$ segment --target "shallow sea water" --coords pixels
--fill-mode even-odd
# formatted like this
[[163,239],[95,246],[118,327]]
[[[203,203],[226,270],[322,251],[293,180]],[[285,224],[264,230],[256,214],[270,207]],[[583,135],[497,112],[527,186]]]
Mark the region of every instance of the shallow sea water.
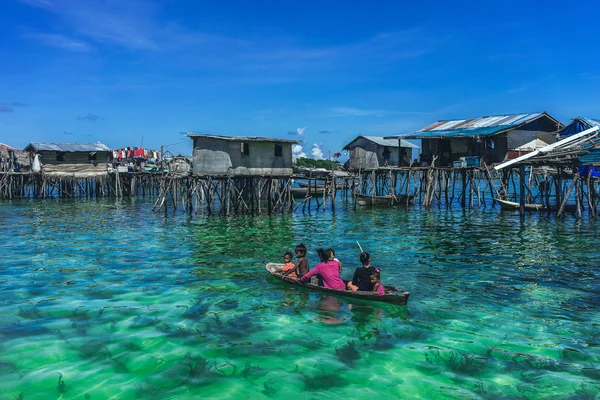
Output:
[[[0,246],[0,399],[182,399],[191,398],[353,399],[372,398],[477,399],[512,398],[597,399],[600,391],[600,254],[598,250],[600,222],[531,214],[524,218],[494,209],[354,209],[340,201],[335,212],[252,217],[187,217],[181,213],[167,217],[152,212],[150,199],[84,201],[17,201],[0,203],[0,219],[4,233]],[[307,243],[311,265],[316,263],[315,249],[320,246],[333,247],[344,266],[343,277],[350,278],[358,265],[356,239],[373,257],[372,264],[382,269],[382,281],[411,291],[408,307],[354,301],[295,288],[268,277],[262,261],[280,261],[284,252],[301,242]]]

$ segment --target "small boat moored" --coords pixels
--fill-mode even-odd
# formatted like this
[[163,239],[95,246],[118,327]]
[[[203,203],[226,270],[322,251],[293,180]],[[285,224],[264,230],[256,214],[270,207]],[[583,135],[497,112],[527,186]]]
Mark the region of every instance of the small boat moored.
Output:
[[[356,291],[356,292],[349,290],[338,290],[327,288],[309,283],[301,282],[295,279],[282,276],[281,271],[284,264],[274,263],[266,263],[266,269],[272,276],[284,282],[318,291],[350,298],[389,303],[400,305],[406,305],[410,293],[389,285],[384,285],[385,294],[381,295],[375,292]],[[345,284],[349,281],[344,280]]]
[[[542,204],[530,203],[525,203],[524,207],[526,211],[552,212],[558,211],[557,207],[548,207]],[[493,199],[500,205],[501,209],[512,210],[520,210],[520,203],[496,198]],[[576,207],[577,206],[570,204],[565,205],[565,211],[570,212],[575,211]]]
[[355,196],[359,205],[366,206],[370,205],[375,206],[379,205],[382,206],[399,204],[404,205],[413,201],[414,199],[414,195],[408,196],[404,195],[396,196],[391,195],[379,196],[360,194],[356,193]]

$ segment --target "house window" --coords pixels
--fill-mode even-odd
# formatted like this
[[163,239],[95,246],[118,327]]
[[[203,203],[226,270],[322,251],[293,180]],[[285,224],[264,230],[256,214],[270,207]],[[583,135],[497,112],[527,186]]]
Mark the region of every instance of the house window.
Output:
[[88,155],[88,161],[96,161],[97,159],[97,153],[95,152],[90,152]]
[[56,154],[56,161],[60,161],[63,162],[65,161],[65,157],[66,153],[61,151],[57,151]]
[[244,142],[242,142],[241,145],[241,152],[243,156],[248,156],[249,154],[249,144]]
[[283,146],[278,144],[275,144],[275,148],[274,153],[275,157],[282,157],[283,153]]

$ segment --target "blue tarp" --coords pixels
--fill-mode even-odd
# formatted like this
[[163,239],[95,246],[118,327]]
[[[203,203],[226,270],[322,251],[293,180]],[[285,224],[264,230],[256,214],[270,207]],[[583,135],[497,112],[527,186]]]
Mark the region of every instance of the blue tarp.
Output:
[[592,127],[600,125],[597,120],[592,119],[583,117],[577,117],[569,124],[563,130],[559,131],[559,135],[561,138],[565,138],[581,132],[586,130]]

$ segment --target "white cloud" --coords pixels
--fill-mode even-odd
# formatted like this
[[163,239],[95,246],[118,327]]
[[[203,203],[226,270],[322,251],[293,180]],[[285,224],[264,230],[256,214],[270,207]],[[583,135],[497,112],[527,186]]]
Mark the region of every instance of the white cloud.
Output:
[[88,51],[92,48],[86,43],[81,41],[73,40],[62,35],[56,34],[33,33],[25,35],[26,37],[38,40],[44,44],[48,46],[61,48],[65,50],[79,52],[83,52]]
[[[146,50],[159,50],[157,39],[168,33],[165,28],[157,23],[155,16],[156,7],[150,2],[146,2],[139,0],[129,0],[125,2],[113,1],[94,2],[90,1],[66,0],[21,0],[21,2],[31,6],[41,8],[57,16],[77,31],[78,35],[87,37],[102,43],[114,44],[128,48]],[[48,34],[50,40],[61,41],[61,39],[52,38],[53,34]]]
[[306,158],[306,153],[303,152],[303,148],[302,145],[298,144],[294,144],[292,147],[292,154],[293,158]]
[[316,143],[314,143],[311,151],[313,158],[317,160],[321,160],[324,159],[324,154],[320,147],[320,145]]
[[306,131],[307,127],[306,126],[302,128],[297,128],[297,132],[298,136],[303,136],[305,131]]

